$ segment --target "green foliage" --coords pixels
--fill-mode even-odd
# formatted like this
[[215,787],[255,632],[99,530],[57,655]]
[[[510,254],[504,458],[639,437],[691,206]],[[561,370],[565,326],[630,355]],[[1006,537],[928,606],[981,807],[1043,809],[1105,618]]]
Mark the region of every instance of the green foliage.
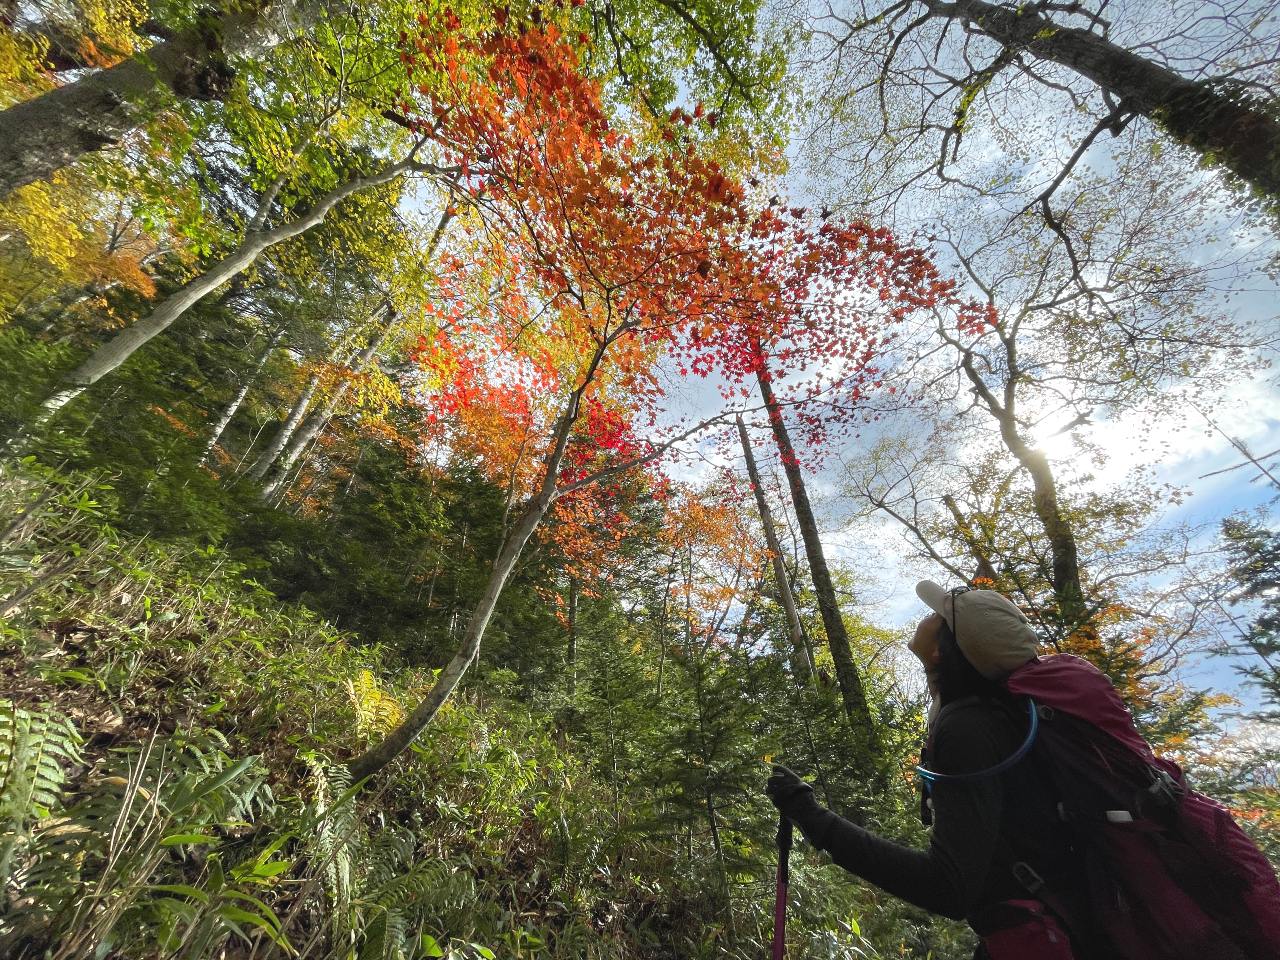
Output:
[[1280,617],[1280,534],[1257,523],[1231,518],[1223,522],[1222,535],[1230,555],[1232,566],[1230,574],[1236,588],[1231,603],[1250,603],[1256,606],[1256,615],[1242,633],[1237,645],[1256,658],[1255,662],[1241,668],[1243,673],[1260,688],[1271,708],[1263,714],[1269,719],[1277,719],[1280,715],[1275,708],[1280,707]]
[[[30,463],[3,476],[0,507],[29,514],[24,550],[77,541],[83,558],[31,595],[9,627],[0,663],[31,715],[75,717],[75,724],[51,727],[84,741],[62,755],[52,799],[27,815],[28,837],[11,872],[23,905],[0,915],[6,955],[34,958],[54,943],[69,958],[112,949],[119,957],[210,956],[245,941],[319,957],[578,957],[608,944],[612,956],[759,955],[769,938],[773,813],[759,791],[767,756],[794,742],[817,750],[832,792],[858,796],[889,835],[915,839],[910,781],[893,775],[875,798],[858,792],[837,696],[825,687],[795,694],[780,658],[736,655],[719,644],[656,643],[662,607],[623,609],[616,595],[582,597],[577,662],[566,672],[562,631],[551,654],[538,658],[512,635],[503,646],[519,669],[489,669],[443,710],[427,735],[371,790],[353,790],[342,763],[400,717],[433,679],[429,668],[406,668],[384,648],[356,643],[304,609],[284,607],[220,549],[135,542],[102,523],[117,494],[91,482],[103,506],[87,507],[78,491],[88,480],[62,477],[49,496],[52,475]],[[963,956],[953,928],[889,903],[811,853],[797,853],[792,942],[814,957],[866,953]],[[903,764],[918,731],[918,704],[896,718]],[[0,596],[29,581],[31,569],[4,568]]]
[[16,852],[19,858],[26,851],[20,850],[30,841],[26,832],[32,822],[49,817],[58,804],[65,777],[63,766],[78,763],[80,738],[74,726],[54,710],[24,710],[9,700],[0,703],[0,829],[0,885],[8,885]]
[[727,5],[717,0],[628,0],[583,6],[577,26],[589,32],[594,45],[586,54],[587,67],[610,78],[623,90],[621,99],[638,99],[660,119],[683,100],[686,107],[699,102],[717,113],[728,131],[750,132],[758,142],[780,145],[785,126],[786,58],[789,38],[771,31],[765,6],[755,1]]

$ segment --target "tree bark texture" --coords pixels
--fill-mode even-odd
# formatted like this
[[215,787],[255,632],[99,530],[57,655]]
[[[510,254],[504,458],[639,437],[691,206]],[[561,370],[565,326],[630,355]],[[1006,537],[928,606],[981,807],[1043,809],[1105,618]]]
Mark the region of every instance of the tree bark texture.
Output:
[[284,335],[284,330],[271,334],[266,347],[255,363],[251,371],[244,379],[241,386],[224,409],[203,449],[198,465],[203,467],[220,440],[227,427],[246,398],[252,386],[271,355],[278,347]]
[[1025,6],[1014,7],[977,0],[959,0],[949,3],[938,0],[924,0],[924,4],[934,18],[956,19],[1002,44],[1006,49],[1061,64],[1115,95],[1122,110],[1136,113],[1155,122],[1173,138],[1229,170],[1263,196],[1280,202],[1280,120],[1262,105],[1233,93],[1227,84],[1192,80],[1088,30],[1063,26]]
[[78,368],[65,377],[66,385],[47,398],[33,426],[41,425],[87,388],[117,369],[135,352],[181,317],[191,306],[253,264],[259,255],[271,246],[302,234],[321,223],[332,209],[344,199],[362,190],[389,182],[416,166],[411,157],[364,178],[355,178],[328,193],[304,216],[266,231],[248,234],[239,247],[159,303],[150,315],[138,321],[101,346]]
[[276,2],[257,13],[233,12],[188,29],[108,69],[91,72],[77,80],[0,111],[0,200],[17,188],[50,175],[88,153],[115,146],[169,96],[187,100],[221,100],[230,88],[235,75],[231,62],[238,57],[258,57],[314,23],[333,4]]
[[853,658],[847,631],[839,607],[834,587],[826,561],[816,520],[807,493],[803,476],[777,401],[770,384],[768,370],[760,370],[758,381],[790,490],[808,561],[821,616],[834,663],[837,680],[848,716],[856,729],[860,731],[871,751],[878,752],[878,739],[857,665]]
[[771,511],[763,487],[743,417],[737,416],[737,426],[744,453],[749,479],[752,485],[766,540],[766,544],[772,556],[772,567],[780,601],[786,615],[791,643],[790,660],[793,673],[801,683],[809,683],[815,672],[812,655],[805,641],[786,568],[785,561],[773,522]]

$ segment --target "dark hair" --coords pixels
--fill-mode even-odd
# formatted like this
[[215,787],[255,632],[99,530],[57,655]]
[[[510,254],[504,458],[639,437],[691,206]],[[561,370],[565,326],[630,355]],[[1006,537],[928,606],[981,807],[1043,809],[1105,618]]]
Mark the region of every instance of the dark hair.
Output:
[[1003,699],[1008,695],[1003,684],[984,676],[974,667],[961,650],[949,625],[943,619],[938,635],[938,661],[932,672],[936,685],[940,703],[944,704],[971,696],[985,696]]

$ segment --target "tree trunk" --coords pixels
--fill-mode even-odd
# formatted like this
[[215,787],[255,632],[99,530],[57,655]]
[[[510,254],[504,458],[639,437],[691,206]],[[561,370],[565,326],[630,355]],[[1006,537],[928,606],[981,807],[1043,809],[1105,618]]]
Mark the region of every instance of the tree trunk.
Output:
[[484,632],[507,580],[514,569],[526,544],[558,495],[558,476],[573,429],[581,411],[582,398],[598,371],[609,341],[598,344],[579,385],[569,397],[555,428],[553,446],[544,459],[543,479],[537,493],[525,507],[494,562],[488,583],[466,627],[459,650],[438,676],[433,688],[398,727],[388,733],[381,742],[347,764],[352,780],[357,782],[376,774],[408,748],[428,725],[454,691],[472,662],[477,658]]
[[50,175],[88,153],[117,145],[169,97],[196,100],[221,100],[231,87],[235,72],[227,60],[242,57],[260,58],[271,49],[310,26],[327,10],[329,3],[274,3],[259,13],[235,12],[190,28],[110,68],[89,73],[75,81],[0,111],[0,200],[19,187]]
[[971,353],[965,352],[962,362],[963,369],[997,423],[1005,446],[1031,477],[1033,485],[1033,508],[1042,525],[1050,545],[1052,569],[1050,577],[1060,620],[1068,631],[1082,622],[1086,614],[1079,566],[1077,543],[1070,521],[1062,514],[1052,470],[1043,451],[1030,447],[1019,434],[1015,409],[1018,363],[1014,341],[1001,334],[1011,374],[1005,385],[1003,404],[994,396],[975,368]]
[[857,665],[853,658],[848,637],[825,558],[816,520],[808,498],[803,476],[769,380],[768,370],[762,368],[758,374],[758,381],[792,496],[819,607],[846,711],[855,728],[860,731],[870,752],[878,752],[878,739]]
[[433,687],[419,704],[398,727],[387,734],[382,741],[349,763],[348,767],[353,781],[360,781],[376,773],[405,751],[438,712],[440,708],[451,695],[478,654],[484,632],[507,580],[515,567],[522,550],[550,506],[551,490],[544,487],[544,491],[527,505],[494,566],[484,592],[469,621],[459,650],[438,676]]
[[204,466],[227,427],[242,404],[256,379],[272,353],[276,350],[284,336],[284,330],[281,329],[272,334],[265,349],[255,363],[251,371],[245,378],[240,388],[224,410],[205,445],[197,465]]
[[356,178],[335,189],[319,200],[310,212],[296,220],[264,232],[248,234],[239,248],[216,263],[204,273],[190,280],[157,306],[149,316],[135,323],[98,348],[81,366],[65,377],[66,385],[46,400],[31,427],[38,427],[91,385],[117,369],[136,351],[166,329],[198,301],[252,265],[262,252],[274,245],[297,236],[320,224],[338,203],[361,190],[390,182],[418,165],[411,157],[366,178]]
[[737,425],[744,453],[749,478],[753,488],[766,539],[766,543],[772,557],[772,566],[780,602],[784,609],[788,624],[791,644],[790,659],[793,674],[802,683],[809,682],[816,671],[804,637],[786,569],[784,557],[773,523],[771,512],[760,477],[743,417],[737,416]]
[[1261,195],[1280,202],[1280,119],[1262,104],[1232,95],[1225,83],[1194,81],[1087,30],[1062,26],[1027,6],[1011,7],[979,0],[957,0],[951,3],[923,0],[933,17],[961,20],[968,28],[985,34],[1013,51],[1022,51],[1067,67],[1115,95],[1122,110],[1132,111],[1155,122],[1180,143],[1221,164]]
[[[286,476],[305,448],[315,439],[328,423],[351,384],[350,376],[337,384],[324,406],[313,414],[298,429],[301,413],[296,420],[292,413],[271,445],[255,463],[248,474],[256,479],[264,477],[279,457],[274,478],[263,489],[263,500],[268,503],[278,494]],[[353,378],[362,373],[388,340],[394,328],[397,312],[388,306],[388,318],[382,328],[348,367]],[[308,388],[319,382],[317,378],[313,378]],[[306,398],[308,406],[311,395]]]
[[577,633],[577,614],[578,592],[577,578],[571,575],[569,579],[568,590],[567,633],[568,695],[571,701],[575,698],[576,690],[576,666],[578,638]]
[[259,480],[263,479],[270,468],[294,434],[310,406],[319,387],[321,376],[317,373],[313,373],[292,407],[288,415],[266,448],[244,474],[252,479]]
[[[263,489],[262,500],[269,504],[281,492],[287,474],[302,453],[327,425],[351,384],[351,379],[347,378],[337,385],[323,409],[312,414],[297,432],[293,433],[296,423],[288,429],[287,445],[276,449],[272,455],[272,462],[278,454],[280,458],[275,477]],[[382,305],[386,312],[386,320],[379,331],[350,367],[352,376],[361,374],[381,351],[395,330],[398,313],[388,300]],[[432,259],[454,214],[446,207],[424,255],[425,260]],[[262,478],[270,467],[269,461],[262,473],[255,476]]]

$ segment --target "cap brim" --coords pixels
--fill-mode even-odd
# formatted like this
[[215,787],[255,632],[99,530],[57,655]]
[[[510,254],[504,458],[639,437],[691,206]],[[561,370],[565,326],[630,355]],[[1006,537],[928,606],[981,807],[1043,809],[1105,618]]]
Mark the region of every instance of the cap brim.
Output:
[[915,589],[916,595],[933,610],[944,618],[950,625],[950,619],[947,612],[945,602],[948,591],[935,582],[928,580],[922,580],[916,584]]

